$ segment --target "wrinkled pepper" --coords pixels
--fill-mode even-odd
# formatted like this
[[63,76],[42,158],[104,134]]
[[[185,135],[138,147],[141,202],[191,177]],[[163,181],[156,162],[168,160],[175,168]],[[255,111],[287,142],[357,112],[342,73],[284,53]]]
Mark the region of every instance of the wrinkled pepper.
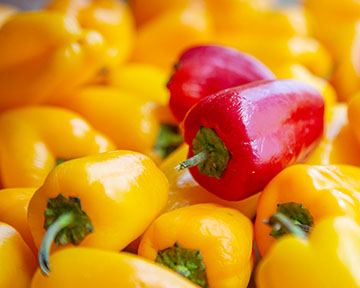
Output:
[[20,235],[15,229],[7,224],[0,222],[0,264],[2,262],[0,276],[0,287],[25,288],[29,288],[32,276],[36,268],[36,259],[33,254]]
[[75,113],[61,108],[48,106],[31,106],[10,110],[0,115],[0,175],[1,183],[5,188],[16,187],[39,187],[52,169],[59,163],[63,161],[96,153],[114,150],[112,142],[92,128],[85,120]]
[[304,235],[305,239],[293,235],[289,235],[279,240],[272,248],[267,256],[258,265],[256,276],[256,287],[263,288],[284,287],[301,288],[305,287],[312,288],[336,288],[340,287],[353,288],[358,288],[360,285],[360,245],[360,225],[350,217],[331,217],[318,222],[313,229],[307,239],[306,234]]
[[80,247],[78,248],[70,248],[55,252],[51,257],[51,261],[53,266],[53,272],[48,276],[44,276],[38,268],[34,276],[31,284],[31,288],[59,288],[63,287],[74,288],[82,287],[93,288],[103,287],[104,288],[112,288],[116,287],[127,288],[139,287],[146,288],[194,288],[199,287],[168,269],[156,265],[145,259],[126,253],[118,253],[94,249]]
[[316,147],[320,140],[323,132],[324,101],[322,96],[317,90],[306,84],[291,80],[274,80],[257,82],[225,90],[201,100],[189,111],[184,121],[184,140],[190,145],[189,154],[191,158],[179,164],[180,169],[191,167],[190,171],[196,181],[202,186],[222,199],[235,201],[244,199],[258,192],[278,173],[287,166],[294,164],[298,161],[304,161]]
[[[47,177],[43,186],[38,189],[31,200],[28,209],[28,220],[35,244],[40,247],[39,258],[40,267],[44,273],[49,273],[49,254],[52,243],[55,239],[56,246],[70,244],[118,251],[124,248],[131,242],[141,235],[148,226],[165,206],[168,195],[168,182],[166,178],[150,158],[139,153],[128,151],[113,151],[71,160],[58,165]],[[73,260],[69,259],[69,264]]]
[[115,67],[129,58],[133,44],[135,31],[132,15],[130,9],[125,1],[107,0],[92,0],[88,1],[78,0],[53,0],[47,5],[47,9],[51,11],[58,11],[64,13],[77,19],[81,27],[94,30],[102,34],[106,43],[106,54],[107,58],[102,69]]
[[259,199],[255,224],[255,236],[258,249],[262,256],[266,255],[269,250],[275,243],[277,238],[281,237],[284,233],[279,233],[273,230],[262,221],[269,219],[275,212],[280,212],[291,218],[295,224],[304,225],[311,227],[321,219],[331,216],[338,216],[347,215],[360,220],[359,205],[360,207],[360,169],[352,166],[331,165],[325,166],[295,165],[284,170],[275,177],[265,188],[261,194]]
[[202,287],[224,288],[231,287],[246,288],[249,281],[253,265],[252,251],[253,239],[253,229],[251,221],[237,210],[213,204],[199,204],[182,208],[163,214],[154,221],[142,237],[139,248],[139,255],[157,262],[172,269]]
[[10,17],[0,29],[0,76],[0,84],[2,96],[0,100],[0,111],[15,106],[43,103],[55,97],[89,81],[101,68],[104,59],[105,47],[104,39],[99,33],[89,30],[82,30],[74,18],[67,17],[60,13],[47,11],[35,11],[16,14]]
[[256,209],[259,193],[241,201],[226,201],[212,194],[198,184],[193,178],[191,174],[187,169],[181,171],[177,171],[173,168],[179,163],[185,160],[188,154],[189,147],[187,144],[183,144],[174,152],[160,164],[159,168],[164,172],[169,181],[169,198],[164,211],[167,212],[183,207],[201,203],[213,203],[236,209],[242,213],[250,219],[254,218],[256,213]]
[[0,221],[8,224],[15,228],[21,235],[26,244],[30,247],[36,256],[37,253],[37,249],[32,238],[29,225],[27,220],[27,216],[28,206],[29,202],[36,190],[36,188],[13,188],[9,189],[0,189]]
[[271,80],[276,78],[272,72],[264,65],[256,59],[251,56],[231,48],[220,46],[208,45],[206,46],[198,46],[190,49],[183,53],[175,67],[175,71],[167,85],[170,92],[170,97],[169,106],[177,120],[181,122],[190,108],[200,100],[206,97],[225,89],[262,80]]

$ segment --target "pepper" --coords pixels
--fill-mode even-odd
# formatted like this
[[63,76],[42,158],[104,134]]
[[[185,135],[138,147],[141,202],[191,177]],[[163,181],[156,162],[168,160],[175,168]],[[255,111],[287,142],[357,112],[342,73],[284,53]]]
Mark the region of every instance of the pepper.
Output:
[[146,288],[194,288],[198,287],[170,270],[156,265],[145,259],[126,253],[117,253],[80,247],[78,248],[70,248],[55,252],[51,257],[51,261],[54,268],[52,273],[48,276],[44,276],[38,268],[34,276],[31,284],[31,288],[59,288],[63,287],[74,288],[80,287],[95,288],[101,287],[106,288],[120,287],[125,288],[141,287]]
[[166,178],[150,158],[139,153],[128,151],[113,151],[71,160],[63,163],[52,170],[42,187],[36,191],[30,202],[28,210],[28,220],[35,244],[40,247],[39,258],[40,268],[47,274],[50,270],[48,256],[53,240],[59,245],[72,244],[109,250],[119,251],[142,234],[148,226],[160,212],[166,204],[168,192],[168,183]]
[[6,20],[12,15],[16,13],[18,9],[14,6],[6,4],[0,3],[0,28]]
[[29,225],[27,220],[27,216],[28,206],[29,202],[36,190],[36,188],[13,188],[11,189],[0,189],[0,221],[8,224],[15,228],[21,235],[25,242],[33,252],[36,256],[37,249],[32,238]]
[[254,218],[256,213],[256,209],[259,193],[241,201],[226,201],[212,194],[198,184],[193,178],[188,170],[176,171],[174,168],[178,163],[185,160],[189,151],[189,147],[187,144],[183,144],[161,163],[159,167],[164,173],[169,181],[169,185],[170,189],[169,194],[169,198],[166,206],[163,212],[168,212],[179,208],[201,203],[213,203],[232,208],[239,211],[250,219]]
[[102,34],[106,42],[106,54],[107,58],[103,68],[109,69],[115,67],[124,62],[129,58],[133,44],[135,31],[132,15],[130,9],[125,1],[107,0],[93,0],[89,1],[77,0],[52,0],[49,4],[48,2],[46,9],[50,11],[56,11],[64,13],[72,17],[76,17],[81,27],[85,29],[92,29]]
[[36,11],[16,14],[10,17],[0,29],[0,52],[2,56],[0,60],[0,85],[3,95],[0,99],[0,111],[13,107],[24,105],[43,103],[52,99],[89,81],[101,68],[104,57],[104,39],[99,33],[89,30],[82,30],[74,19],[55,12],[45,11]]
[[343,287],[352,288],[359,287],[360,283],[359,271],[360,263],[360,249],[358,244],[360,243],[360,227],[358,223],[349,217],[332,217],[319,221],[306,240],[297,236],[289,235],[281,239],[274,245],[269,253],[259,264],[256,274],[256,283],[259,288],[281,287],[303,288],[301,287],[318,288],[334,288]]
[[247,287],[250,277],[253,265],[252,251],[253,239],[253,229],[251,221],[237,210],[213,204],[199,204],[182,208],[163,214],[154,221],[142,237],[139,248],[139,255],[157,262],[174,270],[202,287],[240,287]]
[[0,222],[0,263],[2,263],[0,277],[0,287],[27,288],[30,286],[31,279],[36,267],[36,260],[33,254],[20,235],[14,228],[7,224]]
[[191,167],[190,171],[196,181],[202,186],[222,199],[234,201],[244,199],[261,190],[275,175],[288,166],[304,160],[316,147],[322,135],[323,129],[324,100],[317,90],[303,83],[290,80],[258,81],[257,82],[225,90],[199,101],[188,113],[184,121],[184,139],[190,146],[189,157],[193,157],[179,164],[180,169]]
[[[260,196],[257,209],[257,215],[255,223],[255,236],[258,249],[262,256],[266,255],[270,247],[274,245],[278,237],[282,236],[282,234],[276,233],[269,227],[262,222],[268,220],[270,216],[277,212],[285,213],[294,223],[302,225],[312,226],[322,219],[331,216],[338,216],[347,215],[360,220],[359,208],[360,191],[360,169],[352,166],[340,165],[315,166],[309,165],[295,165],[284,170],[273,179],[265,188]],[[275,236],[273,238],[270,233]]]
[[156,104],[140,97],[133,93],[129,93],[123,90],[113,87],[100,86],[95,85],[93,86],[87,86],[76,90],[59,99],[56,104],[77,112],[84,117],[97,129],[112,139],[118,149],[127,149],[136,151],[147,154],[150,154],[155,144],[160,124],[157,117]]
[[30,106],[11,110],[0,114],[0,177],[2,185],[6,188],[15,187],[39,187],[52,169],[62,161],[97,153],[114,150],[113,143],[91,127],[85,120],[75,113],[61,108],[46,106]]
[[170,97],[169,106],[175,116],[180,123],[183,120],[188,110],[201,99],[225,89],[261,80],[271,80],[276,78],[269,69],[256,59],[251,56],[231,48],[220,46],[208,45],[206,46],[200,46],[190,49],[183,53],[175,67],[175,71],[167,86],[170,92]]

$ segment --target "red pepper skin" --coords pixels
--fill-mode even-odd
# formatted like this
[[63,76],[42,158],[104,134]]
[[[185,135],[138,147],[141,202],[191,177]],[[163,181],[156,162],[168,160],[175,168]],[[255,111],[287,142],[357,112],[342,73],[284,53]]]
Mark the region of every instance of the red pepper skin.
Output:
[[169,106],[177,120],[181,122],[184,118],[188,110],[201,99],[225,89],[261,80],[270,80],[275,79],[274,74],[263,64],[254,57],[231,48],[213,45],[196,47],[186,51],[181,57],[178,63],[175,67],[175,71],[167,86],[170,92],[170,99]]
[[185,140],[190,146],[188,157],[192,157],[193,140],[196,136],[201,126],[213,129],[225,145],[230,154],[230,159],[226,168],[220,178],[210,177],[200,173],[197,166],[190,168],[190,172],[199,184],[222,199],[233,201],[241,200],[258,192],[278,173],[286,167],[297,162],[304,161],[317,145],[323,132],[324,103],[323,98],[317,90],[306,84],[291,80],[274,80],[272,81],[262,81],[225,90],[202,100],[190,110],[184,121],[184,134]]

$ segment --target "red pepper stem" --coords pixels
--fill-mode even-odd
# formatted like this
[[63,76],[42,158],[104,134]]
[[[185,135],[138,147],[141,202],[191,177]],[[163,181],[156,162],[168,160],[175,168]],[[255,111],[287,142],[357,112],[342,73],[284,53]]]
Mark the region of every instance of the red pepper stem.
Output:
[[174,168],[180,170],[184,170],[184,169],[196,166],[201,163],[207,160],[209,155],[209,151],[206,149],[204,150],[190,158],[182,162]]
[[278,212],[270,217],[269,221],[266,221],[265,223],[276,228],[277,224],[280,227],[278,228],[282,227],[287,233],[303,238],[307,238],[308,234],[291,220],[290,218],[283,214]]
[[49,264],[49,259],[50,249],[53,242],[57,234],[63,229],[69,225],[74,221],[74,214],[71,212],[67,212],[58,217],[55,222],[53,222],[47,230],[47,231],[41,245],[39,252],[38,257],[40,268],[44,274],[48,276],[50,271],[51,271]]

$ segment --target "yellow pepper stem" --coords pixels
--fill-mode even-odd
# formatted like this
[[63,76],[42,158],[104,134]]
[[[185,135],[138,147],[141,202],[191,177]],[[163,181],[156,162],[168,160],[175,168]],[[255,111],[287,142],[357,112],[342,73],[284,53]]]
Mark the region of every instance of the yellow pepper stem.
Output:
[[[302,238],[306,238],[309,236],[308,235],[304,230],[310,231],[311,227],[307,226],[307,225],[295,224],[290,218],[283,214],[279,212],[273,215],[272,215],[268,221],[266,220],[263,222],[271,226],[276,230],[280,230],[281,228],[285,230],[286,234],[291,234]],[[298,227],[300,226],[305,226],[307,227]]]

